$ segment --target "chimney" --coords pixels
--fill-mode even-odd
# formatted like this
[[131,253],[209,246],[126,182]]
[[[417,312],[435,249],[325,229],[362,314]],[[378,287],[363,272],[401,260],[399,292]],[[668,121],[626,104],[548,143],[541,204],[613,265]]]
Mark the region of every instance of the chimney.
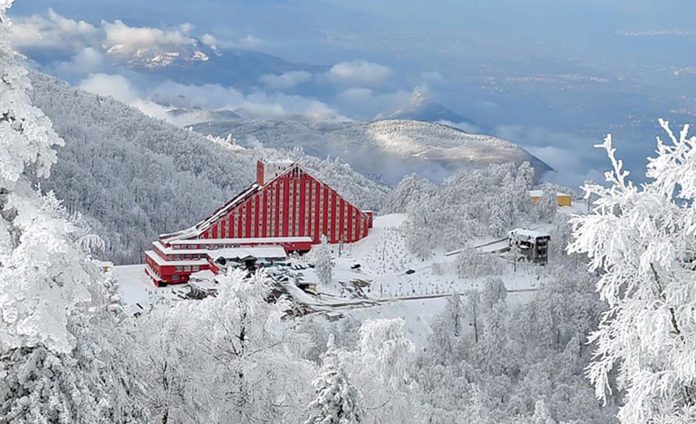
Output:
[[290,160],[282,160],[265,162],[261,160],[257,160],[257,177],[256,181],[259,186],[263,186],[286,171],[295,163]]
[[265,164],[262,160],[258,160],[257,162],[256,173],[257,174],[256,178],[256,182],[259,186],[263,186],[265,182]]

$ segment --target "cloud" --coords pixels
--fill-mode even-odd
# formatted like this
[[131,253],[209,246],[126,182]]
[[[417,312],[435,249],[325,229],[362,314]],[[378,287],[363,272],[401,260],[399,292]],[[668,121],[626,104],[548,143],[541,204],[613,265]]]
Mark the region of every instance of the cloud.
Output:
[[10,30],[11,43],[18,48],[33,47],[71,49],[80,49],[95,43],[99,38],[99,29],[90,23],[66,18],[56,13],[53,9],[49,9],[46,16],[35,15],[30,17],[22,17],[14,18]]
[[337,95],[334,101],[341,109],[350,115],[362,119],[371,120],[386,111],[396,110],[409,104],[412,96],[412,92],[406,90],[384,91],[377,91],[369,88],[361,87],[352,87],[341,91]]
[[160,49],[165,49],[169,47],[176,47],[195,46],[197,41],[188,34],[193,28],[191,24],[185,23],[175,28],[167,30],[148,27],[130,27],[118,19],[113,22],[102,22],[102,27],[105,35],[103,43],[104,47],[108,52],[133,53],[139,50]]
[[86,47],[73,56],[70,60],[57,63],[54,68],[55,72],[60,75],[83,75],[86,73],[96,73],[104,70],[107,66],[105,58],[101,51],[92,47]]
[[183,119],[190,119],[190,116],[185,114],[179,117],[170,116],[166,110],[173,108],[201,108],[211,110],[232,110],[249,119],[271,119],[302,118],[312,120],[344,120],[348,119],[326,104],[316,99],[299,96],[280,94],[270,94],[260,91],[245,94],[232,87],[225,87],[217,84],[199,85],[188,85],[168,81],[148,90],[138,88],[126,77],[119,75],[97,73],[91,75],[80,83],[79,87],[95,94],[111,97],[137,108],[147,115],[166,120],[174,124],[181,124]]
[[288,90],[302,83],[310,81],[313,75],[309,72],[303,71],[290,71],[278,75],[276,74],[267,74],[260,77],[259,81],[270,88],[278,90]]
[[373,97],[374,93],[372,89],[361,87],[354,87],[341,91],[338,96],[343,102],[352,103],[362,102],[369,101]]
[[438,84],[443,83],[446,81],[444,77],[440,72],[436,71],[428,71],[423,73],[422,72],[421,77],[425,83],[434,84]]
[[87,46],[113,53],[129,54],[144,50],[190,47],[200,43],[213,49],[232,48],[253,49],[262,44],[262,40],[254,35],[247,34],[239,38],[222,40],[210,33],[200,34],[200,40],[193,34],[195,27],[189,23],[185,23],[164,29],[144,26],[131,26],[120,20],[102,21],[97,25],[64,17],[50,8],[46,15],[36,15],[14,18],[11,30],[12,44],[19,48],[53,48],[72,50],[75,54]]
[[146,98],[143,92],[136,87],[129,79],[122,75],[112,74],[96,73],[90,75],[79,84],[80,88],[97,95],[108,96],[138,109],[145,114],[159,119],[166,120],[176,125],[178,123],[176,118],[167,113],[167,108],[157,103]]
[[261,39],[253,35],[249,35],[251,34],[245,36],[239,40],[238,45],[239,47],[244,48],[250,49],[257,48],[262,43]]
[[681,37],[679,38],[694,37],[696,34],[696,32],[692,31],[683,30],[677,29],[659,29],[657,30],[650,30],[628,31],[617,31],[617,35],[618,34],[625,37],[636,38],[663,37]]
[[214,50],[222,48],[225,49],[254,49],[263,44],[262,40],[254,35],[248,34],[241,38],[237,39],[221,39],[211,34],[207,33],[200,37],[200,42]]
[[601,137],[596,138],[564,132],[555,131],[539,127],[529,128],[514,125],[497,127],[494,131],[496,136],[510,141],[519,145],[552,167],[556,171],[544,176],[547,180],[573,187],[578,187],[585,179],[592,179],[596,181],[603,181],[603,173],[607,166],[606,156],[592,146],[601,141]]
[[131,103],[139,99],[141,95],[139,91],[135,88],[129,79],[121,75],[117,75],[98,73],[90,75],[79,84],[79,88],[98,95],[108,96],[125,103]]
[[217,84],[194,85],[188,84],[183,84],[171,81],[166,81],[151,89],[148,94],[153,99],[159,103],[166,104],[176,107],[195,107],[213,109],[217,109],[228,108],[232,105],[237,105],[244,101],[245,95],[240,91],[233,87],[228,87]]
[[200,41],[205,45],[215,50],[216,49],[219,42],[216,37],[211,34],[207,33],[201,37]]
[[334,82],[344,84],[366,86],[372,86],[379,85],[387,81],[393,74],[392,68],[377,63],[360,60],[342,62],[332,66],[327,73],[328,79]]

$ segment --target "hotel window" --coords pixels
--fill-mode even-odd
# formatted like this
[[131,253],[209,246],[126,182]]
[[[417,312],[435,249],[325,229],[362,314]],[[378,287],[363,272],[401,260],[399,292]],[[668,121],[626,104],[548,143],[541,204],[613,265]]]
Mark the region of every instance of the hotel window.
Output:
[[182,271],[182,267],[180,266],[176,266],[175,270],[177,271],[175,272],[180,272]]

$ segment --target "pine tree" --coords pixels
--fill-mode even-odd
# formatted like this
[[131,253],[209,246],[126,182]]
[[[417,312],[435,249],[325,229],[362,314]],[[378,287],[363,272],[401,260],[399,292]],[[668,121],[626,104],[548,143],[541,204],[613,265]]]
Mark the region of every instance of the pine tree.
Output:
[[314,248],[315,268],[317,275],[321,284],[328,285],[332,282],[334,264],[333,259],[326,236],[322,236],[321,240],[321,244]]
[[340,354],[335,345],[332,334],[327,345],[328,349],[323,358],[323,365],[320,375],[313,381],[316,391],[316,399],[310,403],[309,407],[312,411],[305,424],[353,424],[361,422],[361,416],[357,392],[348,380],[341,362]]

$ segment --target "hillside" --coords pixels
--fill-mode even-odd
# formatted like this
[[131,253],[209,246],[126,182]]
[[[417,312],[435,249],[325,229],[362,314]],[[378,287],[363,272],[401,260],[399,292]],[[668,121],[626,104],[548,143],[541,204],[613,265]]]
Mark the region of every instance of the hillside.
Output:
[[212,122],[195,125],[193,129],[201,133],[222,136],[232,135],[240,145],[248,147],[259,146],[278,148],[302,147],[307,154],[319,157],[334,156],[350,164],[357,172],[393,186],[406,175],[414,173],[439,181],[454,174],[457,170],[481,168],[493,163],[520,163],[528,160],[534,167],[538,176],[551,169],[548,165],[515,144],[491,136],[470,134],[445,125],[404,120],[390,120],[370,122],[265,121],[261,120],[242,121],[233,120],[221,122]]
[[463,124],[474,126],[472,122],[443,105],[428,98],[426,93],[419,91],[415,91],[412,96],[410,102],[406,105],[397,109],[380,113],[375,118],[375,120],[411,120],[429,122],[439,122],[443,121],[452,123]]
[[137,110],[112,99],[96,96],[74,88],[63,82],[42,74],[32,74],[34,104],[42,109],[53,122],[56,132],[65,139],[66,145],[58,150],[58,163],[53,167],[51,178],[40,183],[44,191],[54,190],[70,212],[81,212],[94,228],[109,244],[104,256],[118,263],[139,262],[144,248],[161,233],[186,227],[204,217],[253,181],[256,158],[290,156],[362,208],[379,209],[388,190],[357,174],[345,164],[309,157],[298,151],[285,153],[270,149],[244,149],[219,140],[213,141],[196,133],[148,117]]

